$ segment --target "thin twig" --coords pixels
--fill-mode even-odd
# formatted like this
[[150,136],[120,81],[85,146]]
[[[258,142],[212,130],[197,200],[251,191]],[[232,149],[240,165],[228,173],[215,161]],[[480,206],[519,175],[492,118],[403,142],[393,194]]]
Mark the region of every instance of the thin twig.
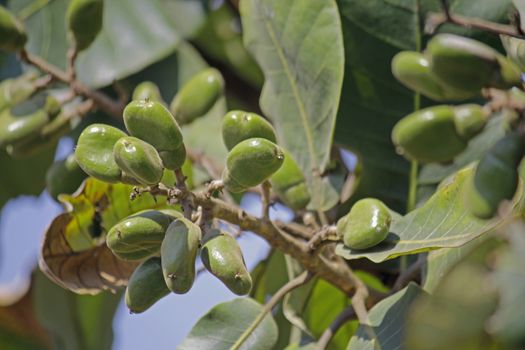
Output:
[[348,307],[343,310],[323,333],[319,339],[317,343],[316,350],[322,350],[326,349],[326,348],[333,337],[342,326],[347,322],[355,318],[356,315],[354,310],[352,307]]
[[307,244],[310,251],[315,251],[323,241],[324,241],[331,240],[329,241],[337,240],[339,239],[337,235],[336,228],[335,226],[325,226],[319,231],[309,240]]
[[69,85],[72,90],[79,95],[92,100],[97,107],[115,119],[122,119],[123,105],[113,100],[104,94],[89,88],[83,84],[76,80],[71,80],[70,76],[65,72],[44,60],[38,56],[31,54],[24,50],[23,49],[20,53],[21,60],[29,64],[34,66],[40,70],[51,75],[57,80]]
[[176,178],[176,185],[177,187],[183,195],[183,196],[180,200],[183,210],[185,218],[191,220],[192,208],[192,206],[188,198],[188,190],[185,181],[186,181],[186,177],[183,173],[181,169],[180,168],[175,170],[174,171]]
[[271,189],[271,185],[269,181],[264,181],[261,186],[262,190],[261,202],[262,204],[262,216],[263,220],[269,220],[269,212],[271,203],[270,194]]
[[277,305],[284,296],[293,290],[307,283],[314,275],[306,271],[297,277],[291,280],[278,290],[272,297],[265,305],[257,317],[250,325],[242,334],[232,346],[229,350],[238,350],[241,346],[248,338],[271,310]]
[[70,47],[67,52],[67,68],[66,72],[69,78],[69,81],[75,81],[76,79],[76,71],[75,66],[76,60],[78,56],[78,52],[76,48],[74,47]]
[[426,263],[426,258],[425,254],[420,254],[417,260],[398,276],[391,291],[391,295],[392,294],[402,289],[411,281],[415,279],[419,276],[421,269]]

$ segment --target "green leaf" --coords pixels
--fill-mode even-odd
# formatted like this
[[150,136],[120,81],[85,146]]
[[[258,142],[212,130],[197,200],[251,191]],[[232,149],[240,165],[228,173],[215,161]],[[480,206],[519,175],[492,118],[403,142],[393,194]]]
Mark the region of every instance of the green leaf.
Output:
[[[391,226],[390,233],[385,240],[377,246],[365,251],[352,250],[342,244],[337,244],[336,253],[347,259],[367,258],[375,262],[379,262],[399,256],[409,254],[413,254],[439,248],[458,247],[490,231],[503,222],[504,218],[495,218],[491,220],[480,220],[469,214],[465,207],[462,195],[462,190],[465,183],[474,170],[472,166],[464,169],[444,181],[433,196],[421,207],[402,217],[395,215]],[[517,204],[523,196],[523,187],[519,187],[516,202]]]
[[145,209],[156,208],[168,208],[165,196],[153,196],[148,193],[143,194],[131,202],[129,198],[133,187],[129,185],[105,183],[89,177],[84,183],[80,190],[73,195],[60,195],[59,198],[66,208],[67,212],[59,215],[52,222],[45,233],[44,240],[41,250],[40,267],[45,274],[58,284],[79,294],[96,294],[103,290],[115,291],[119,287],[124,286],[137,263],[118,259],[108,248],[105,241],[105,235],[113,225],[122,219],[134,213]]
[[45,189],[45,175],[48,168],[53,162],[56,144],[47,146],[42,152],[28,158],[22,159],[14,159],[9,156],[2,150],[0,150],[0,161],[3,171],[0,171],[0,209],[9,199],[14,198],[20,195],[38,195]]
[[113,337],[112,324],[114,315],[121,297],[121,293],[116,294],[104,293],[94,296],[85,296],[77,295],[54,284],[41,273],[36,273],[33,290],[33,300],[35,312],[40,322],[53,336],[55,347],[74,350],[108,350],[112,348]]
[[[169,17],[163,1],[159,0],[144,1],[140,0],[113,0],[104,2],[104,21],[102,30],[91,47],[79,55],[77,63],[78,79],[90,86],[97,87],[108,85],[117,80],[140,70],[154,62],[166,57],[175,50],[180,41],[180,37]],[[64,69],[66,61],[67,42],[65,16],[68,0],[56,0],[45,3],[38,11],[30,13],[26,9],[34,4],[34,0],[11,1],[14,12],[30,14],[25,23],[29,39],[27,47],[28,51],[39,55],[50,62]]]
[[[262,306],[252,299],[246,298],[238,298],[228,302],[222,303],[217,305],[201,318],[192,329],[187,337],[177,349],[180,350],[229,350],[246,330],[247,330],[262,310]],[[278,336],[278,329],[272,316],[269,313],[258,326],[243,343],[239,349],[252,350],[271,350],[276,341]]]
[[265,81],[260,100],[261,109],[272,120],[278,135],[278,140],[295,158],[306,176],[312,195],[312,207],[318,209],[328,209],[337,203],[337,194],[334,190],[322,183],[320,175],[325,170],[329,160],[337,110],[342,82],[344,58],[341,28],[338,10],[334,0],[319,1],[315,0],[242,0],[240,7],[244,33],[244,43],[261,67],[265,76]]
[[407,287],[376,304],[370,311],[369,316],[370,324],[367,326],[361,325],[348,344],[348,350],[372,349],[399,349],[403,348],[402,338],[405,321],[409,308],[416,298],[425,293],[417,284],[410,283]]
[[[400,1],[378,0],[338,0],[343,28],[345,55],[345,74],[335,136],[336,142],[356,153],[362,162],[362,172],[352,201],[365,197],[374,197],[382,200],[395,210],[401,212],[405,210],[409,164],[397,154],[391,141],[391,130],[397,121],[414,110],[417,106],[414,93],[400,85],[391,74],[390,66],[392,57],[401,50],[418,50],[424,48],[422,28],[425,16],[429,10],[439,10],[439,1],[431,0],[410,0]],[[449,1],[453,10],[494,21],[505,18],[510,0],[497,1],[489,0],[472,1],[468,0]]]

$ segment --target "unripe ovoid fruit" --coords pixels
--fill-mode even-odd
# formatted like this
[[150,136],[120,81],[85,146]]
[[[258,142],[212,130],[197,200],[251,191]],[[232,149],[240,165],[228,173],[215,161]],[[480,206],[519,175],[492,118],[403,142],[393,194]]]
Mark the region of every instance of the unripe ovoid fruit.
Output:
[[68,26],[73,38],[76,51],[81,51],[89,47],[93,42],[102,28],[103,20],[103,0],[71,0],[68,7],[66,16]]
[[220,280],[234,293],[238,295],[245,295],[250,292],[252,285],[252,280],[250,274],[246,268],[242,252],[237,242],[232,236],[219,232],[211,233],[211,237],[203,244],[200,256],[205,268]]
[[160,258],[156,257],[152,257],[145,261],[136,268],[130,278],[126,289],[125,298],[125,302],[131,313],[141,313],[145,311],[163,297],[169,294],[169,290],[166,285],[163,278]]
[[409,88],[427,97],[436,101],[457,100],[461,100],[478,96],[481,92],[473,93],[459,91],[445,85],[435,76],[430,67],[430,63],[424,55],[418,52],[412,51],[403,51],[394,56],[392,63],[392,72],[396,79]]
[[252,138],[263,138],[276,143],[275,131],[272,125],[262,117],[257,114],[238,110],[234,110],[227,113],[224,117],[222,123],[222,134],[224,143],[229,151],[230,150],[241,141]]
[[9,108],[22,102],[26,100],[34,94],[37,89],[33,81],[37,78],[37,74],[33,72],[29,72],[19,77],[11,79],[6,79],[0,83],[0,112],[4,109]]
[[197,74],[184,84],[174,98],[170,106],[170,110],[181,125],[190,123],[197,118],[205,115],[214,105],[223,94],[224,86],[224,79],[219,71],[213,68],[208,68]]
[[27,37],[25,31],[21,22],[16,19],[14,15],[10,12],[3,6],[0,5],[0,49],[8,51],[16,51],[22,49],[27,41]]
[[126,136],[118,140],[115,144],[113,149],[115,161],[122,171],[136,179],[140,183],[144,185],[154,185],[159,183],[163,173],[163,167],[161,158],[155,148],[149,144],[135,137]]
[[283,202],[289,207],[295,210],[303,209],[307,206],[311,199],[307,185],[303,174],[297,163],[289,152],[285,151],[284,154],[284,160],[282,166],[271,176],[270,180],[272,188]]
[[349,213],[338,221],[337,226],[337,233],[342,238],[345,245],[352,249],[358,250],[371,248],[382,242],[387,236],[389,232],[391,221],[391,215],[389,210],[384,203],[376,199],[370,198],[366,198],[358,201],[353,205]]
[[57,101],[53,96],[42,94],[21,103],[10,109],[4,109],[0,114],[0,146],[10,145],[11,144],[26,141],[35,136],[54,118],[60,110],[60,106]]
[[504,35],[500,36],[503,45],[507,53],[508,57],[520,67],[522,71],[525,71],[525,40],[520,39]]
[[467,207],[471,213],[477,217],[485,219],[490,218],[495,214],[501,201],[512,198],[516,190],[518,184],[519,178],[517,167],[525,152],[525,141],[523,136],[514,132],[507,135],[496,143],[481,159],[476,168],[474,175],[466,185],[465,190],[465,198]]
[[466,140],[469,140],[473,137],[480,133],[484,128],[488,121],[489,113],[484,110],[482,106],[474,104],[463,104],[465,105],[454,106],[454,121],[457,131],[460,136]]
[[76,191],[87,176],[82,170],[77,163],[74,154],[70,154],[67,158],[53,163],[46,173],[46,186],[49,193],[54,199],[57,199],[59,194],[71,194]]
[[183,294],[189,291],[193,284],[195,277],[195,263],[201,239],[201,231],[199,226],[184,218],[180,218],[169,225],[164,239],[161,246],[162,269],[164,277],[165,283],[172,292],[179,294]]
[[144,81],[136,86],[133,92],[132,97],[133,100],[145,100],[154,101],[162,103],[163,102],[161,94],[159,89],[157,85],[150,81]]
[[127,217],[112,227],[109,231],[106,237],[106,244],[116,256],[123,260],[139,260],[157,253],[159,251],[167,229],[173,218],[160,211],[154,210],[146,210]]
[[148,100],[131,101],[126,107],[124,111],[124,120],[126,128],[131,135],[149,143],[157,150],[166,168],[173,170],[179,168],[184,163],[185,157],[185,152],[182,134],[179,126],[172,115],[160,102]]
[[258,185],[267,179],[280,168],[284,160],[284,154],[281,148],[276,145],[272,142],[262,138],[253,138],[242,141],[233,148],[228,155],[225,169],[222,177],[227,189],[232,192],[241,192],[251,187]]
[[451,87],[458,90],[471,93],[478,93],[482,88],[491,87],[503,89],[521,85],[521,71],[516,65],[489,46],[475,40],[460,36],[449,34],[439,34],[430,40],[425,53],[431,64],[432,71],[439,80]]
[[126,136],[124,132],[114,127],[103,124],[93,124],[84,129],[79,138],[75,151],[75,156],[78,163],[83,170],[89,175],[102,181],[113,183],[121,181],[122,171],[115,161],[113,151],[114,146],[119,139]]

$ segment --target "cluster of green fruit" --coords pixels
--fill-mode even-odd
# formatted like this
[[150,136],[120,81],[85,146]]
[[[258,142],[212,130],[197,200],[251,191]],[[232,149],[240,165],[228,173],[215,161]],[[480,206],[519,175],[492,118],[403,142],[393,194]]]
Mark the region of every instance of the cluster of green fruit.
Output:
[[203,235],[199,226],[181,216],[180,212],[172,209],[148,210],[137,213],[126,218],[111,228],[106,237],[106,242],[108,246],[117,257],[124,260],[144,260],[135,270],[130,278],[126,292],[126,303],[132,313],[142,313],[160,299],[172,292],[179,294],[187,293],[191,288],[194,282],[196,273],[195,265],[197,255],[200,250],[200,256],[205,268],[220,280],[234,293],[240,295],[248,294],[252,286],[251,276],[246,268],[241,250],[235,238],[218,230],[213,229]]
[[[487,45],[469,38],[448,34],[439,34],[430,40],[424,53],[405,51],[395,56],[392,62],[392,71],[395,77],[406,86],[427,97],[437,101],[463,100],[480,97],[484,88],[510,89],[509,94],[519,94],[523,92],[517,88],[522,85],[522,72],[516,61],[518,54],[515,50],[510,60]],[[439,105],[417,111],[401,119],[392,131],[392,139],[400,153],[413,160],[423,163],[440,162],[450,162],[466,148],[470,140],[484,129],[491,112],[480,105],[466,104],[457,106]],[[465,201],[471,213],[480,218],[490,218],[496,213],[501,201],[512,198],[516,190],[519,180],[517,168],[525,153],[524,136],[513,130],[483,156],[478,165],[475,174],[465,190]]]

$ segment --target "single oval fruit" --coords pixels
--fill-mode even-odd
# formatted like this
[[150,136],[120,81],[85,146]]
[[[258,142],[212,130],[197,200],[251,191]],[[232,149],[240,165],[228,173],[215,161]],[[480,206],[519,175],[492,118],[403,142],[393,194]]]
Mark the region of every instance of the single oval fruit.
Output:
[[276,145],[272,142],[262,138],[251,138],[243,141],[236,145],[228,154],[226,168],[223,174],[223,180],[227,189],[232,192],[241,192],[251,187],[258,185],[267,179],[280,168],[284,160],[284,154],[281,148]]
[[455,119],[455,113],[453,107],[445,106],[435,106],[417,111],[405,117],[398,122],[393,129],[392,134],[392,140],[402,154],[410,158],[424,163],[435,162],[446,162],[451,160],[460,153],[467,147],[468,141],[461,137],[456,130]]
[[75,151],[75,157],[80,167],[89,175],[102,181],[113,183],[121,181],[122,171],[115,161],[113,153],[113,149],[117,141],[121,138],[127,136],[124,132],[114,127],[103,124],[92,124],[83,130],[79,137]]
[[130,102],[126,107],[124,111],[124,120],[126,128],[131,135],[151,144],[159,153],[163,162],[165,167],[173,170],[179,168],[184,162],[186,153],[184,147],[182,134],[180,128],[172,114],[160,103],[156,101],[139,100]]
[[155,148],[149,144],[135,137],[126,136],[119,139],[115,144],[113,149],[115,161],[122,171],[136,179],[140,183],[144,185],[154,185],[159,183],[162,177],[164,168],[163,167],[161,158]]
[[33,137],[38,135],[43,128],[53,119],[60,110],[60,106],[55,98],[49,95],[42,94],[19,104],[10,109],[4,109],[0,114],[0,146],[3,146],[26,141]]
[[125,302],[131,313],[141,313],[145,311],[162,298],[169,294],[169,290],[166,285],[162,274],[161,259],[157,257],[152,257],[141,264],[135,269],[130,278],[125,293]]
[[211,237],[203,244],[200,255],[203,263],[207,270],[224,283],[224,285],[234,293],[238,295],[245,295],[249,293],[252,287],[252,280],[250,274],[246,268],[242,252],[236,240],[231,236],[216,230],[216,232],[211,233]]
[[466,93],[446,86],[435,76],[430,67],[430,62],[422,53],[413,51],[403,51],[394,56],[391,67],[394,77],[404,85],[412,90],[420,93],[427,97],[436,101],[457,100],[461,100],[476,97],[480,93]]
[[167,228],[174,219],[161,211],[153,210],[146,210],[127,217],[112,227],[109,231],[106,237],[106,244],[117,257],[123,260],[139,260],[158,253],[165,235]]
[[224,80],[220,72],[216,69],[212,68],[208,68],[195,75],[187,82],[181,88],[174,98],[170,106],[170,110],[180,124],[187,124],[204,115],[214,106],[218,99],[222,96],[224,88]]
[[46,173],[46,185],[48,193],[56,200],[60,194],[71,194],[77,190],[87,176],[78,165],[74,156],[74,154],[70,154],[67,158],[53,163]]
[[454,120],[458,134],[466,140],[469,140],[478,134],[483,130],[487,123],[489,117],[489,113],[484,110],[482,106],[474,104],[464,104],[466,105],[454,106]]
[[158,86],[154,83],[150,81],[144,81],[137,85],[134,90],[132,96],[132,100],[142,100],[155,101],[163,104],[163,100]]
[[520,39],[512,37],[505,35],[500,35],[501,41],[506,51],[509,58],[520,67],[522,71],[525,71],[525,40]]
[[37,88],[34,82],[38,75],[34,72],[29,72],[19,77],[11,79],[7,79],[1,82],[0,83],[0,112],[4,109],[6,109],[18,104],[28,99],[36,92]]
[[68,7],[66,16],[69,29],[72,35],[76,51],[81,51],[89,47],[96,38],[102,28],[103,22],[103,0],[71,0]]
[[502,89],[507,89],[521,84],[521,71],[514,63],[507,59],[492,48],[478,41],[453,34],[438,34],[429,41],[425,54],[431,63],[431,70],[441,82],[455,89],[466,92],[479,94],[481,88],[490,87]]
[[22,49],[27,41],[27,36],[21,22],[9,11],[5,7],[0,5],[0,49],[8,51],[16,51]]
[[184,218],[180,218],[169,225],[164,239],[161,246],[162,269],[164,277],[165,283],[172,292],[179,294],[183,294],[189,291],[193,284],[195,277],[195,263],[201,239],[201,231],[199,226]]
[[270,180],[272,188],[282,201],[289,207],[295,210],[304,209],[310,201],[311,197],[302,172],[295,160],[289,152],[285,151],[284,154],[284,160],[282,166],[271,176]]
[[522,136],[515,132],[507,135],[496,143],[480,160],[473,176],[467,184],[465,190],[465,198],[467,207],[471,213],[477,217],[484,219],[491,218],[496,212],[500,203],[505,199],[510,200],[514,195],[518,185],[519,179],[519,175],[517,167],[525,152],[525,140]]
[[338,221],[336,230],[339,236],[342,237],[344,244],[350,248],[358,250],[371,248],[382,242],[387,236],[389,232],[391,221],[391,215],[389,210],[384,203],[379,200],[371,198],[366,198],[358,201],[353,205],[349,213]]
[[224,143],[229,151],[230,150],[241,141],[255,137],[263,138],[276,143],[275,131],[272,125],[262,117],[257,114],[238,110],[227,112],[222,121],[222,134]]

